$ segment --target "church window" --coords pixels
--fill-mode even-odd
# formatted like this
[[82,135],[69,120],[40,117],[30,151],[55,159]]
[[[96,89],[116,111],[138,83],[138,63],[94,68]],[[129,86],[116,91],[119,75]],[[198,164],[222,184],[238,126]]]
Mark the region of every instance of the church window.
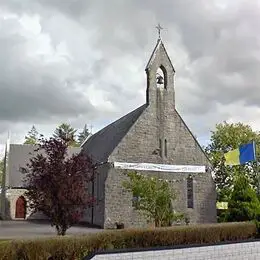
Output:
[[158,69],[156,75],[156,79],[157,87],[163,87],[165,90],[167,87],[167,72],[165,68],[161,65]]
[[133,194],[132,203],[132,207],[135,207],[133,208],[138,209],[138,206],[140,198],[137,194]]
[[159,139],[159,151],[161,158],[162,156],[162,141],[163,140]]
[[190,175],[187,179],[187,207],[189,208],[193,208],[194,206],[193,190],[193,179]]
[[167,157],[167,140],[165,138],[164,151],[165,157]]

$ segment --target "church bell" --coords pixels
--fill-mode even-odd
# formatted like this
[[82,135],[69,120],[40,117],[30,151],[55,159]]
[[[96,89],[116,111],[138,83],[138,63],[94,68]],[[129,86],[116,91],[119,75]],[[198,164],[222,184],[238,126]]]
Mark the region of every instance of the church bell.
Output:
[[157,78],[157,84],[161,85],[164,84],[163,81],[163,77],[160,75],[158,75]]

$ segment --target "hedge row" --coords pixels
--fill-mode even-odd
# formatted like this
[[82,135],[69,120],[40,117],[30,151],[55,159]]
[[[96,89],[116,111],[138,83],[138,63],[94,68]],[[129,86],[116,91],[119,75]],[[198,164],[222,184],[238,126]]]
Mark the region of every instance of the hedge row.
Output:
[[249,222],[244,222],[240,223],[225,223],[208,225],[184,226],[166,228],[146,229],[130,229],[100,232],[100,233],[81,236],[52,238],[50,239],[42,239],[34,241],[8,241],[0,243],[0,259],[17,260],[34,260],[47,259],[51,257],[56,260],[75,259],[80,259],[92,252],[107,249],[142,248],[146,248],[162,246],[197,244],[215,243],[227,241],[236,241],[250,239],[254,238],[256,234],[256,224]]

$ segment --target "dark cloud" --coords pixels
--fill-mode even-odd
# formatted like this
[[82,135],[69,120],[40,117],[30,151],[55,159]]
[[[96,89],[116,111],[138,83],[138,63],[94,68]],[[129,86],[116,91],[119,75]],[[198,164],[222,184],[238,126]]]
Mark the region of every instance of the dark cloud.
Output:
[[146,83],[144,69],[156,41],[155,24],[159,22],[164,26],[163,39],[176,70],[176,102],[178,109],[197,136],[207,136],[215,123],[225,120],[239,120],[248,122],[249,114],[252,125],[258,117],[260,93],[258,83],[260,79],[260,37],[258,31],[260,12],[259,1],[198,0],[126,1],[116,0],[110,1],[100,0],[96,1],[74,0],[69,1],[59,0],[1,0],[0,6],[0,121],[5,125],[13,127],[24,135],[24,126],[34,123],[42,124],[47,131],[64,119],[74,123],[77,128],[90,121],[99,126],[120,116],[144,102]]

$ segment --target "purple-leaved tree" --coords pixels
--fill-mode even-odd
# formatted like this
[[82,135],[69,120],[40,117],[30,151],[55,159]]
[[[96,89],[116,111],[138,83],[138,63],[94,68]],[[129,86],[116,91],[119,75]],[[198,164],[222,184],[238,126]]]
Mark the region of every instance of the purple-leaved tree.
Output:
[[88,183],[91,182],[94,175],[94,169],[92,161],[86,154],[81,153],[68,156],[68,148],[69,140],[51,138],[46,140],[42,138],[37,146],[37,152],[35,156],[31,158],[26,168],[22,169],[26,176],[24,180],[28,190],[26,193],[29,203],[30,208],[35,212],[40,211],[50,218],[51,225],[55,227],[58,235],[65,235],[68,228],[77,223],[81,219],[85,209],[93,205],[94,198],[89,195],[88,188]]

